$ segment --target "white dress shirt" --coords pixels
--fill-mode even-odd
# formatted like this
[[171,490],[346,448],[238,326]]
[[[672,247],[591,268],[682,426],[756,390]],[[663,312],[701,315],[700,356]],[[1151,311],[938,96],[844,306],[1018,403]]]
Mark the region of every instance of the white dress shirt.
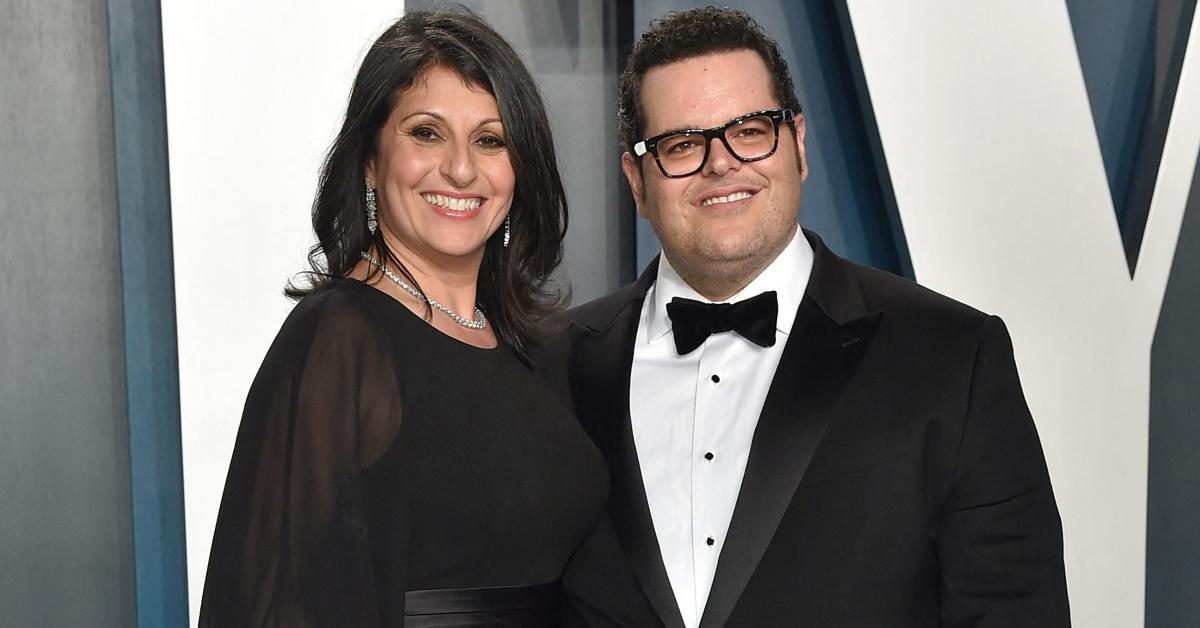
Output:
[[813,251],[800,230],[777,258],[729,302],[735,302],[772,290],[777,292],[779,309],[774,346],[762,348],[732,331],[711,335],[698,349],[683,356],[677,355],[666,306],[675,296],[710,302],[684,282],[665,256],[661,255],[656,282],[648,291],[640,315],[630,380],[630,410],[633,434],[652,519],[669,580],[686,627],[695,628],[700,622],[736,502],[757,422],[805,290],[812,269]]

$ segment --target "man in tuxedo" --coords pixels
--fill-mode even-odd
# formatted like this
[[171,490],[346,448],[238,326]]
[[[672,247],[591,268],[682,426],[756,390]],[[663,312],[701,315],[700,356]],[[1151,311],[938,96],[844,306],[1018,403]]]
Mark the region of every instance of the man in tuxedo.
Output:
[[611,492],[607,516],[576,553],[564,576],[569,626],[715,628],[722,626],[905,627],[1056,627],[1069,625],[1060,522],[1037,432],[1021,392],[1009,337],[1002,322],[895,276],[849,262],[830,252],[816,235],[796,227],[807,166],[804,118],[780,50],[747,15],[736,11],[708,8],[671,14],[653,24],[636,45],[620,84],[622,165],[639,210],[662,241],[663,253],[634,284],[572,311],[570,327],[548,347],[546,365],[611,466]]

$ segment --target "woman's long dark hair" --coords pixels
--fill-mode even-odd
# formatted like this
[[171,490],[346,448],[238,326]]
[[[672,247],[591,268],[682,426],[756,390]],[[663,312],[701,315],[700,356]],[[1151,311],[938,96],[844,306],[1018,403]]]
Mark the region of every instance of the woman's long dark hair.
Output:
[[371,236],[366,226],[364,177],[369,160],[376,154],[378,133],[387,121],[399,94],[413,85],[424,72],[437,64],[452,69],[469,83],[487,89],[497,100],[510,161],[515,175],[515,192],[510,211],[511,241],[505,248],[499,231],[486,242],[477,287],[477,300],[499,337],[525,358],[530,344],[542,335],[547,317],[562,308],[564,297],[549,289],[548,279],[562,259],[562,243],[567,227],[567,201],[556,163],[552,134],[541,97],[534,80],[511,46],[482,20],[464,10],[411,11],[391,26],[372,44],[357,73],[343,124],[324,162],[311,216],[318,243],[310,250],[307,286],[289,284],[285,293],[298,299],[346,276],[359,262],[361,252],[373,247],[418,290],[420,286],[384,241],[381,229]]

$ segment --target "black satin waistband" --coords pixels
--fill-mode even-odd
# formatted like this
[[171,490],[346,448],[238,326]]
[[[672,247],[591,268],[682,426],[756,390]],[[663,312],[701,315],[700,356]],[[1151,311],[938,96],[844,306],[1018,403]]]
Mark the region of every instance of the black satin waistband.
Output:
[[540,620],[552,621],[556,616],[560,605],[560,583],[556,581],[548,584],[524,586],[446,589],[414,590],[405,593],[405,626],[434,626],[505,625],[522,626],[531,621],[540,624]]

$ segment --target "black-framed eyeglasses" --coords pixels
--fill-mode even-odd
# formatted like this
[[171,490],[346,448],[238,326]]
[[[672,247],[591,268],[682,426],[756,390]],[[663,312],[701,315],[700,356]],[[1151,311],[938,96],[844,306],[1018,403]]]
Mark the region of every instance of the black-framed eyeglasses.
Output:
[[707,161],[712,140],[720,139],[731,155],[743,162],[752,162],[767,158],[774,153],[778,145],[778,127],[781,122],[793,122],[797,113],[790,109],[773,109],[748,113],[717,127],[706,129],[689,129],[672,131],[639,141],[633,145],[632,151],[638,159],[648,153],[654,156],[659,168],[665,176],[672,178],[686,177],[699,172]]

